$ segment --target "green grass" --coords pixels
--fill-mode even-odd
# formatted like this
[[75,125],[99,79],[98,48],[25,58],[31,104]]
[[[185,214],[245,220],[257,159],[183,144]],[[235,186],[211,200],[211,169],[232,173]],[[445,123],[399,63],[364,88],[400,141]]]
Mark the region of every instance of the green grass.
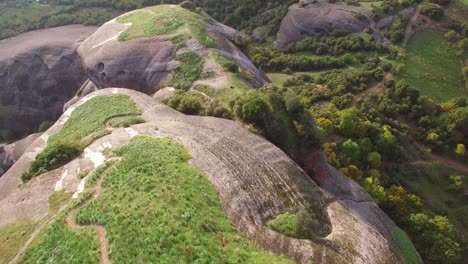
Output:
[[215,94],[215,89],[209,85],[199,84],[195,86],[194,89],[203,93],[210,97],[213,97]]
[[50,225],[44,235],[28,248],[20,262],[21,263],[99,263],[99,256],[98,252],[99,244],[97,237],[97,233],[92,229],[88,228],[77,230],[70,230],[63,220],[64,219],[59,219]]
[[59,191],[52,193],[49,197],[49,215],[53,215],[55,213],[64,205],[69,201],[72,195],[72,193],[71,192],[67,192],[62,190],[63,191]]
[[140,116],[121,116],[123,117],[118,117],[114,118],[109,121],[109,125],[114,128],[123,127],[129,127],[132,125],[136,124],[145,123],[145,120]]
[[59,167],[65,164],[80,154],[86,146],[90,144],[95,140],[110,133],[106,128],[105,124],[107,120],[115,117],[132,115],[132,116],[141,114],[141,110],[138,109],[134,101],[126,95],[116,94],[117,95],[95,97],[75,109],[60,131],[49,138],[47,146],[36,158],[32,163],[28,171],[22,175],[23,181],[27,181],[36,176],[48,171]]
[[399,228],[395,229],[397,230],[394,230],[393,234],[395,238],[398,242],[401,252],[401,255],[405,261],[406,264],[417,264],[419,263],[419,259],[417,253],[417,252],[412,243],[404,232],[404,231]]
[[268,227],[273,230],[280,233],[290,237],[300,237],[300,234],[298,234],[298,230],[300,230],[300,228],[298,222],[298,216],[295,214],[285,213],[287,214],[281,214],[272,220],[270,220],[267,224]]
[[18,251],[24,244],[29,238],[30,234],[34,231],[38,224],[29,220],[20,220],[14,224],[3,227],[0,228],[0,263],[7,263],[11,261]]
[[189,29],[193,37],[203,45],[209,47],[216,47],[215,43],[211,38],[206,35],[205,28],[205,24],[210,20],[203,14],[199,14],[188,10],[179,6],[160,5],[158,6],[149,7],[131,14],[118,18],[116,22],[123,23],[132,23],[132,25],[118,37],[120,41],[124,41],[136,38],[164,35],[174,33],[180,29],[185,28]]
[[172,86],[177,89],[188,90],[196,80],[200,79],[202,75],[203,71],[203,66],[205,61],[203,57],[193,52],[189,51],[181,54],[176,59],[182,63],[174,71],[172,75],[171,82]]
[[444,38],[443,33],[436,31],[424,31],[416,34],[410,41],[407,48],[407,57],[402,61],[404,65],[398,77],[406,79],[410,85],[420,90],[421,94],[432,97],[440,102],[444,102],[456,97],[465,96],[468,94],[464,87],[463,78],[461,71],[461,59],[456,56],[456,49],[451,46]]
[[64,142],[80,140],[82,144],[86,146],[93,142],[97,138],[101,137],[103,133],[106,134],[106,129],[105,125],[106,121],[112,118],[122,116],[137,115],[141,115],[141,110],[137,108],[136,104],[129,96],[121,94],[114,94],[116,95],[104,96],[96,96],[74,110],[70,117],[59,132],[51,136],[48,141],[48,144],[53,144],[60,141],[66,141]]
[[191,157],[185,148],[169,139],[157,139],[146,137],[135,137],[129,144],[113,151],[113,153],[122,157],[121,161],[108,171],[104,179],[102,192],[99,196],[74,215],[77,222],[83,224],[97,223],[105,226],[111,251],[110,258],[115,263],[271,263],[288,262],[287,259],[256,250],[254,246],[243,239],[227,218],[221,207],[218,194],[208,179],[187,162]]

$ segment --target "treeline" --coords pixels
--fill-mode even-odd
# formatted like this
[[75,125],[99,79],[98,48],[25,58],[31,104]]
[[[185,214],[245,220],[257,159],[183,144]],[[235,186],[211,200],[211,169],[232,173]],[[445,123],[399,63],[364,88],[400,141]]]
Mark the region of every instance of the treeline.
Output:
[[307,71],[323,69],[338,68],[342,68],[346,66],[344,58],[339,58],[330,56],[316,57],[316,58],[305,56],[290,54],[266,48],[258,47],[250,48],[250,55],[256,65],[263,70],[277,72],[284,72],[289,73],[292,71]]
[[365,37],[361,34],[345,34],[339,31],[335,31],[330,35],[319,35],[313,36],[292,44],[285,48],[285,51],[291,53],[305,51],[310,51],[317,55],[331,54],[332,55],[340,55],[349,52],[381,51],[385,48],[380,44],[376,44],[369,35]]

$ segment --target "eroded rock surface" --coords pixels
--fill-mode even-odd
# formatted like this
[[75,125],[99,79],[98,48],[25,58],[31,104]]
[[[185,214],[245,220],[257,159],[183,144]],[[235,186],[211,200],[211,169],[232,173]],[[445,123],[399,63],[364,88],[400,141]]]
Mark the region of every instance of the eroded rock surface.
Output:
[[22,34],[18,36],[0,41],[0,128],[13,131],[18,138],[36,131],[38,127],[43,121],[56,120],[62,113],[63,104],[71,98],[86,79],[76,51],[80,41],[95,31],[97,27],[89,27],[78,25],[67,26],[34,31]]
[[339,30],[344,32],[351,33],[361,32],[368,28],[374,28],[374,24],[372,11],[366,8],[347,5],[342,3],[338,3],[334,4],[323,1],[304,1],[304,3],[290,6],[287,14],[283,19],[280,26],[275,43],[275,47],[280,49],[285,47],[289,44],[320,33],[330,33],[335,30]]
[[[402,263],[397,244],[392,237],[388,238],[384,231],[391,233],[397,226],[383,213],[372,224],[367,216],[349,207],[340,196],[335,197],[315,184],[311,178],[282,151],[264,139],[250,132],[238,123],[228,120],[210,117],[186,116],[160,103],[157,99],[165,96],[151,97],[136,91],[125,89],[102,89],[86,96],[70,107],[57,123],[33,144],[13,167],[0,180],[0,227],[19,219],[26,218],[37,219],[47,214],[47,198],[55,189],[59,180],[64,188],[71,191],[78,191],[80,184],[76,177],[80,170],[93,168],[92,156],[85,154],[63,167],[40,176],[18,188],[21,172],[26,170],[37,152],[45,147],[47,136],[58,131],[76,106],[95,96],[123,93],[129,95],[143,111],[143,116],[147,122],[127,128],[114,129],[111,134],[103,137],[88,146],[86,153],[102,153],[104,146],[118,147],[128,143],[131,138],[138,135],[144,135],[158,138],[169,137],[186,146],[193,158],[190,162],[206,175],[218,190],[224,211],[242,234],[255,242],[261,247],[278,254],[284,254],[302,264],[312,259],[316,263]],[[312,239],[297,239],[285,236],[266,227],[266,223],[280,214],[299,210],[306,210],[315,214],[321,226],[315,232],[322,235]],[[352,186],[357,199],[369,197]],[[382,211],[370,200],[365,201],[373,206],[370,213]],[[384,230],[374,224],[379,222]],[[11,208],[19,208],[14,214]]]
[[[205,35],[214,41],[214,45],[208,46],[204,45],[192,37],[197,34],[191,31],[188,26],[182,25],[177,29],[166,34],[134,38],[123,41],[120,36],[131,27],[133,23],[123,23],[118,19],[140,12],[158,13],[148,8],[130,12],[108,22],[102,26],[80,46],[78,50],[88,77],[99,89],[110,87],[124,87],[150,94],[154,93],[170,81],[170,77],[174,70],[181,63],[176,59],[176,55],[189,50],[205,57],[213,53],[219,54],[230,60],[237,62],[241,67],[252,74],[260,86],[268,82],[267,76],[260,70],[255,67],[249,58],[238,49],[232,42],[237,37],[242,39],[242,35],[233,29],[202,15],[198,15]],[[184,48],[178,49],[173,41],[174,37],[183,35],[190,36]],[[182,8],[170,5],[157,8]]]

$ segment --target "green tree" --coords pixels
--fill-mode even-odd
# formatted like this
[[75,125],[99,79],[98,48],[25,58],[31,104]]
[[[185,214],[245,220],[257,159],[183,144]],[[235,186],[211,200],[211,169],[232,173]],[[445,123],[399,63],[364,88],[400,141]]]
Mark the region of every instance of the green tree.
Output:
[[379,168],[381,165],[381,155],[377,152],[373,152],[369,153],[367,160],[370,166],[370,167],[375,168]]

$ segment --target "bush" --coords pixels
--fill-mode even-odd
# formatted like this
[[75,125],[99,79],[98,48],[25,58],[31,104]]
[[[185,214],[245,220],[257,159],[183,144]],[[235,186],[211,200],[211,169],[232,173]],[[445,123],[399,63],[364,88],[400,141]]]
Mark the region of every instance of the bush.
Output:
[[439,6],[440,5],[430,3],[426,3],[422,6],[421,13],[423,14],[434,20],[439,20],[443,17],[444,13],[443,9]]
[[245,103],[242,107],[241,117],[245,122],[249,123],[253,123],[258,125],[263,126],[263,123],[267,115],[269,114],[270,110],[268,105],[263,99],[256,97],[257,98],[253,98]]
[[45,121],[41,123],[38,129],[38,132],[44,132],[48,130],[54,123],[53,121]]
[[21,176],[23,183],[43,173],[60,167],[69,162],[75,158],[80,155],[84,148],[81,144],[74,142],[60,142],[55,144],[49,145],[39,154],[31,164],[29,170]]
[[179,92],[170,97],[165,103],[172,108],[180,112],[191,115],[205,115],[205,109],[206,99],[201,95],[192,93],[184,92]]

